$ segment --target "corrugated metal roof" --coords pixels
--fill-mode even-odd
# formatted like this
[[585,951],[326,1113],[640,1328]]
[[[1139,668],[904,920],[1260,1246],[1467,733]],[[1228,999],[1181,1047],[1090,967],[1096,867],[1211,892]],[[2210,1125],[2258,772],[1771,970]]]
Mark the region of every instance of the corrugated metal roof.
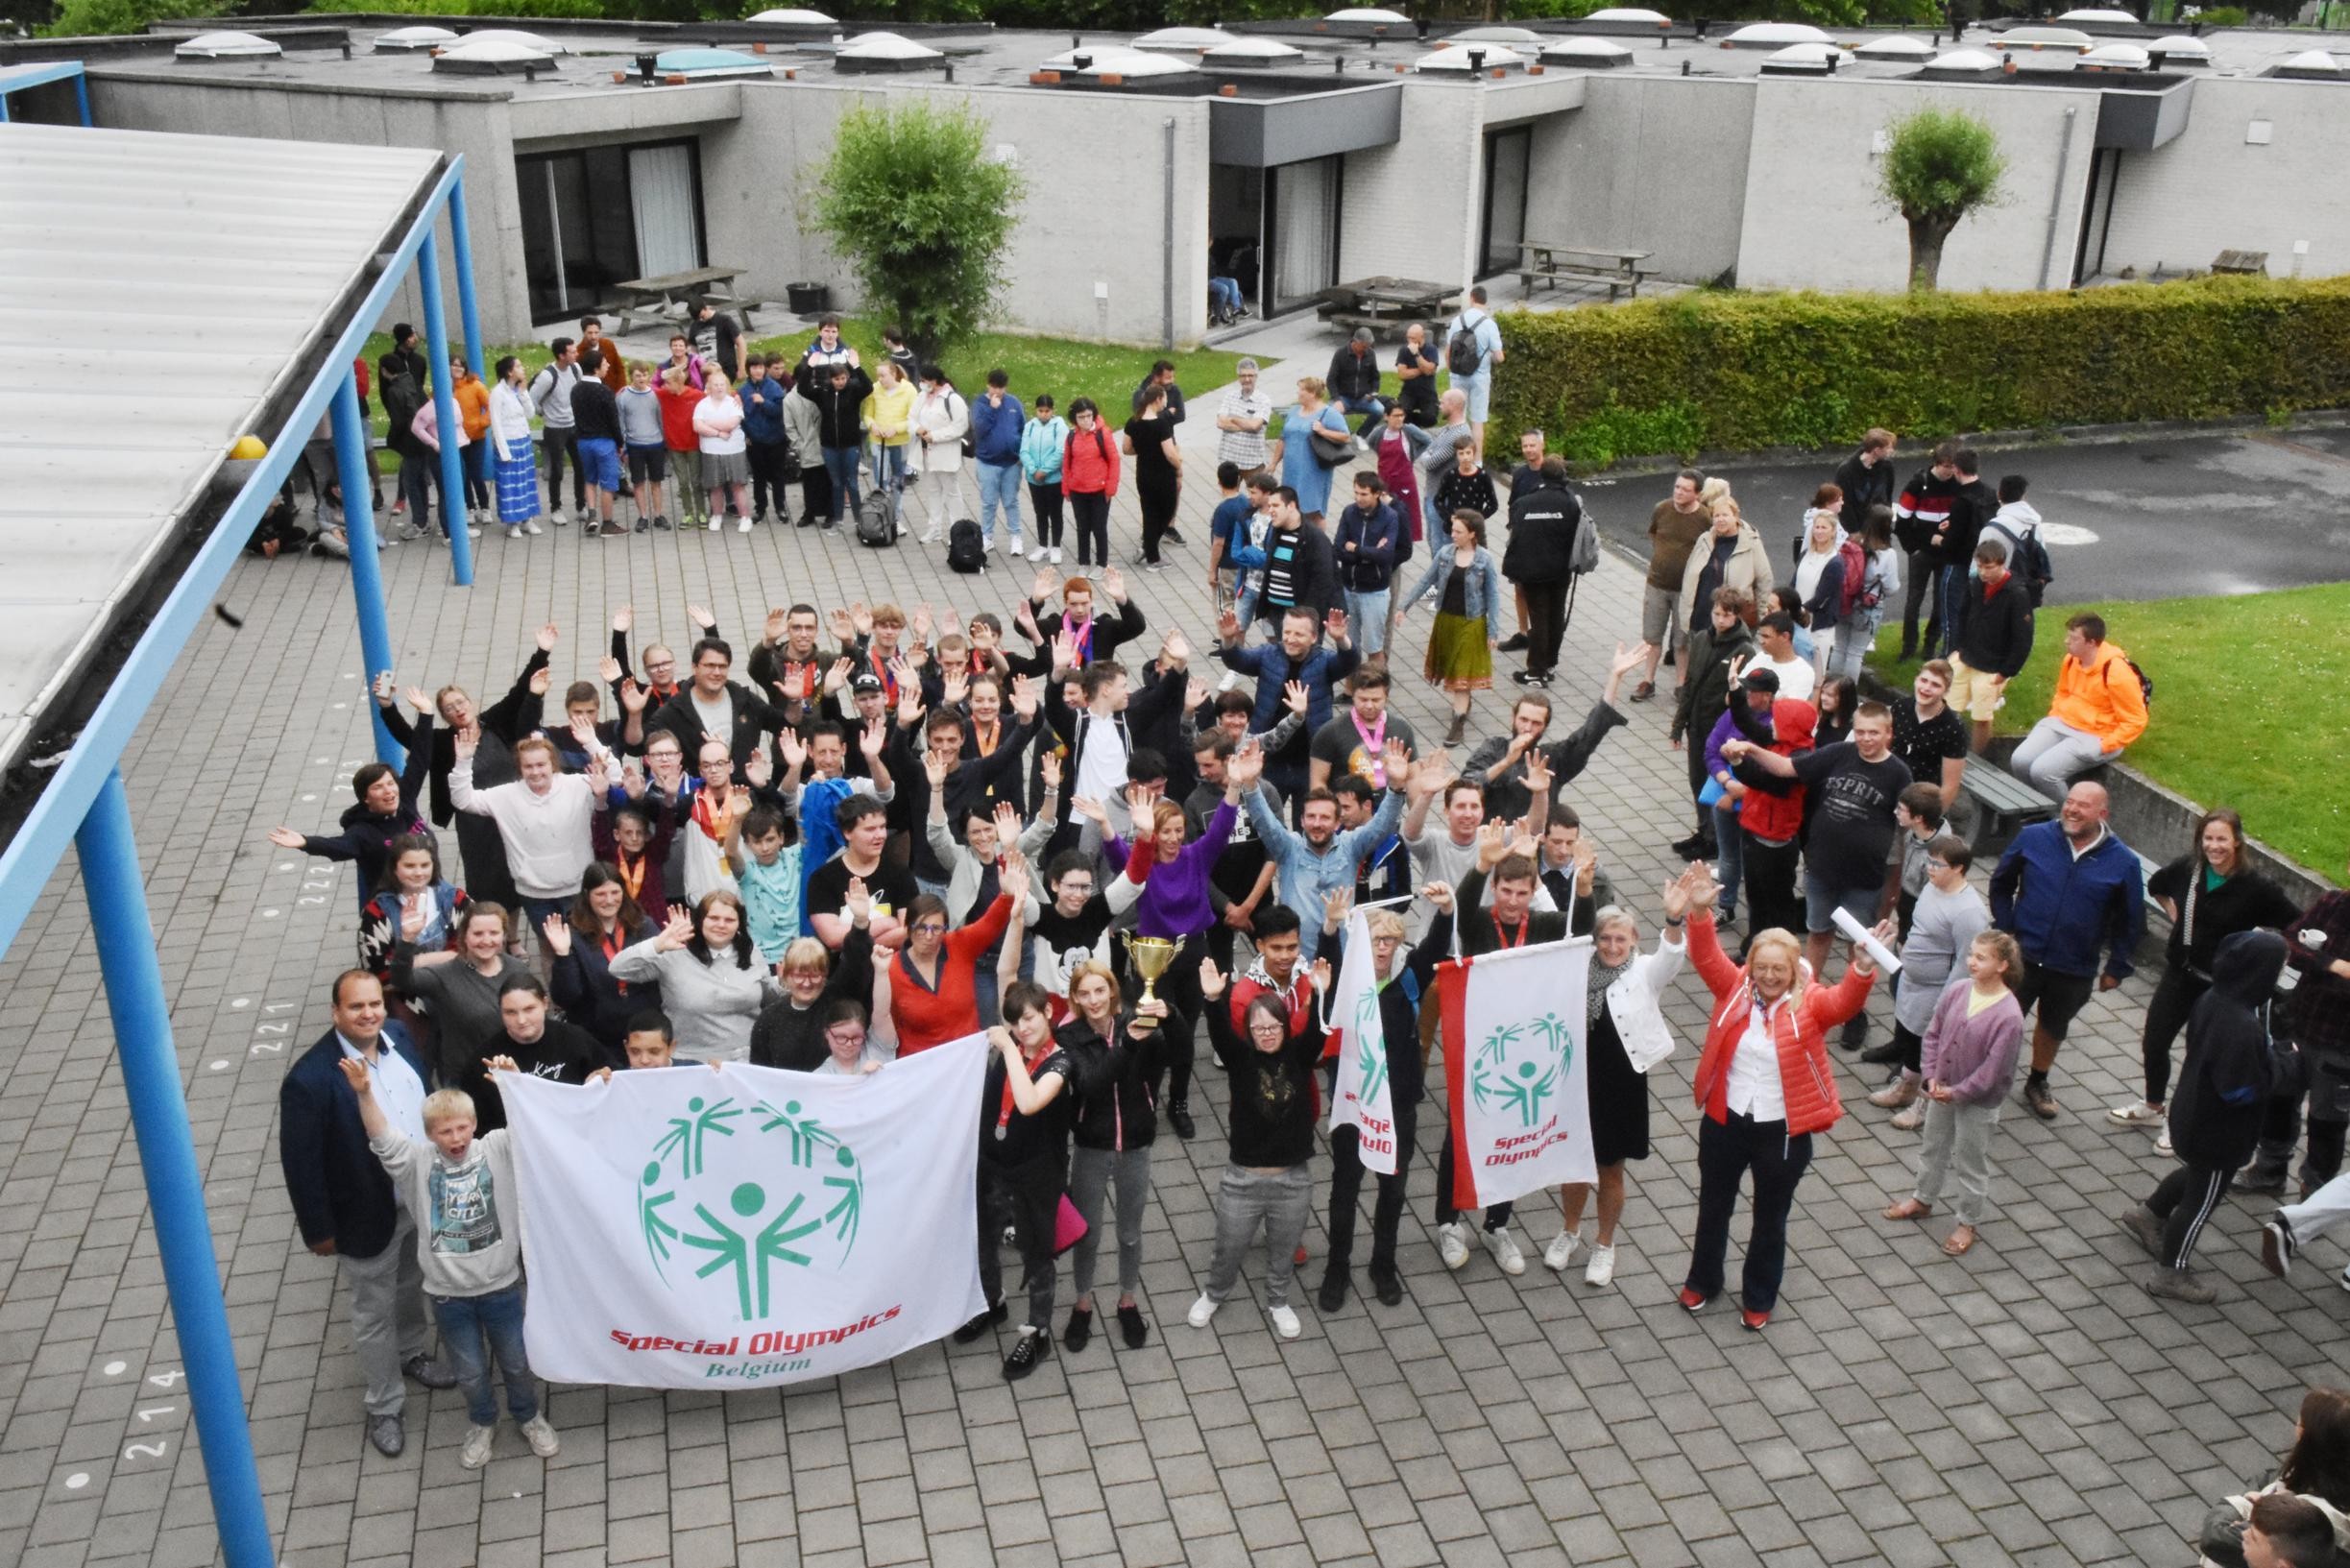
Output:
[[69,687],[186,514],[200,502],[233,441],[256,428],[269,403],[291,379],[351,289],[399,238],[400,218],[438,172],[437,152],[12,124],[0,132],[0,361],[10,368],[0,397],[0,766],[17,760],[48,704]]

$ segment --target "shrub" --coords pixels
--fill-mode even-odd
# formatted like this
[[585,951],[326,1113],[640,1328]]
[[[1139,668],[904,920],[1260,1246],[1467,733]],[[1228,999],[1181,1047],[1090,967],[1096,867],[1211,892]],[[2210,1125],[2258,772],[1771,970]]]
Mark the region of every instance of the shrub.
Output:
[[2067,293],[1871,295],[1696,293],[1602,309],[1501,315],[1509,361],[1494,382],[1493,426],[1505,450],[1525,428],[1544,428],[1574,460],[1603,465],[1630,456],[1846,445],[1878,423],[1916,440],[1980,430],[2283,413],[2350,404],[2350,277],[2308,281],[2218,277]]

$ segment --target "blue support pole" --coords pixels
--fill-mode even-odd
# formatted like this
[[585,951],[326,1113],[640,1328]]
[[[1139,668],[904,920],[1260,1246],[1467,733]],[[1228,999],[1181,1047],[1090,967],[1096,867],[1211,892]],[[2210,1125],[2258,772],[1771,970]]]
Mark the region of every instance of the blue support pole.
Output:
[[448,208],[451,230],[452,262],[456,274],[459,309],[469,366],[475,377],[487,380],[484,346],[481,333],[462,172],[463,159],[461,154],[452,160],[461,178],[451,186]]
[[454,404],[448,369],[450,358],[441,283],[433,236],[428,231],[421,238],[416,263],[427,338],[432,393],[440,437],[439,466],[442,490],[442,519],[447,526],[456,584],[470,587],[473,581],[472,553],[466,512],[463,470],[458,442],[462,424]]
[[230,1568],[270,1568],[275,1560],[207,1215],[123,782],[118,770],[110,772],[75,834],[140,1161],[223,1552]]
[[403,766],[405,755],[384,721],[382,711],[372,702],[375,681],[394,663],[372,504],[372,487],[366,465],[369,432],[360,410],[354,374],[346,373],[333,395],[330,410],[353,586],[377,758],[397,768]]
[[85,75],[76,71],[74,83],[81,125],[85,128],[90,128],[94,125]]

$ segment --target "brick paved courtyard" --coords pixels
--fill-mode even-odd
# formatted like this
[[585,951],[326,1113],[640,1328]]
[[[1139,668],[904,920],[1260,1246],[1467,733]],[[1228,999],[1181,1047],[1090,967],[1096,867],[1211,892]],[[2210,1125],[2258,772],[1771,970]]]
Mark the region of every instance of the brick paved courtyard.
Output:
[[[1257,1303],[1258,1265],[1210,1332],[1182,1325],[1213,1232],[1207,1194],[1223,1158],[1222,1075],[1206,1072],[1199,1139],[1161,1143],[1145,1267],[1151,1342],[1051,1359],[1013,1399],[995,1344],[934,1345],[827,1386],[723,1396],[560,1387],[552,1400],[564,1452],[543,1463],[507,1428],[486,1471],[459,1469],[460,1396],[411,1391],[408,1451],[388,1461],[367,1447],[334,1266],[297,1245],[275,1155],[276,1089],[290,1056],[327,1027],[324,983],[352,953],[351,873],[270,847],[269,826],[331,823],[371,744],[347,571],[337,562],[246,560],[223,595],[246,624],[207,623],[125,762],[271,1517],[288,1564],[898,1563],[2182,1563],[2206,1501],[2267,1475],[2305,1386],[2343,1380],[2335,1249],[2321,1244],[2289,1286],[2259,1269],[2256,1205],[2232,1198],[2205,1246],[2223,1291],[2216,1309],[2157,1304],[2129,1283],[2143,1261],[2107,1218],[2158,1176],[2150,1133],[2107,1131],[2101,1110],[2135,1085],[2144,982],[2094,1001],[2058,1069],[2065,1119],[2047,1126],[2013,1108],[1998,1139],[1997,1213],[1965,1261],[1939,1252],[1943,1224],[1889,1226],[1877,1212],[1905,1183],[1914,1142],[1862,1103],[1825,1140],[1797,1202],[1786,1296],[1767,1334],[1746,1335],[1722,1306],[1692,1319],[1673,1305],[1695,1207],[1691,1070],[1703,994],[1684,978],[1670,1012],[1685,1046],[1657,1073],[1656,1156],[1635,1169],[1615,1288],[1596,1292],[1539,1268],[1510,1280],[1481,1253],[1448,1275],[1429,1228],[1438,1117],[1424,1113],[1402,1253],[1408,1300],[1319,1318],[1303,1291],[1304,1339],[1277,1342]],[[209,1563],[217,1551],[84,906],[67,860],[0,974],[0,1564]],[[1029,573],[953,578],[912,542],[885,552],[799,530],[583,541],[574,527],[529,542],[481,541],[477,586],[450,590],[443,552],[402,544],[384,560],[401,682],[502,690],[543,620],[561,624],[556,685],[594,672],[611,608],[633,597],[643,636],[686,637],[685,603],[710,604],[741,652],[769,605],[883,599],[1005,610]],[[1650,704],[1568,793],[1652,930],[1668,841],[1685,830],[1684,768]],[[1559,691],[1563,719],[1580,714],[1617,633],[1636,623],[1638,572],[1611,558],[1581,591]],[[1129,580],[1151,619],[1208,640],[1202,549],[1210,493],[1191,492],[1170,571]],[[1441,703],[1415,678],[1396,696],[1422,736],[1441,734]],[[1530,1257],[1558,1228],[1554,1208],[1520,1208]],[[1649,504],[1630,486],[1588,493],[1611,510]],[[1395,661],[1416,672],[1424,614]],[[1137,523],[1124,502],[1112,529],[1129,550]],[[1839,1057],[1848,1102],[1872,1086]],[[1508,700],[1495,693],[1477,712],[1490,731]]]

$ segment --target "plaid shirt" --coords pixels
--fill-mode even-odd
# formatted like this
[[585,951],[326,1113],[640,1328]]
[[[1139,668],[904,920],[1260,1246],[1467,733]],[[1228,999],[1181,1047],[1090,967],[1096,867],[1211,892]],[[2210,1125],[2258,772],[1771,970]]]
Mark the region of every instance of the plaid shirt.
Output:
[[[2289,962],[2300,977],[2290,1003],[2294,1040],[2313,1055],[2350,1058],[2350,980],[2330,972],[2329,965],[2336,959],[2350,958],[2350,894],[2332,892],[2320,897],[2286,932]],[[2321,939],[2314,946],[2304,942],[2303,931],[2316,931]]]
[[[1266,467],[1270,453],[1265,427],[1252,431],[1220,430],[1218,444],[1218,460],[1232,462],[1245,470]],[[1270,421],[1272,411],[1272,398],[1262,392],[1244,394],[1236,386],[1224,394],[1218,408],[1218,416]]]

